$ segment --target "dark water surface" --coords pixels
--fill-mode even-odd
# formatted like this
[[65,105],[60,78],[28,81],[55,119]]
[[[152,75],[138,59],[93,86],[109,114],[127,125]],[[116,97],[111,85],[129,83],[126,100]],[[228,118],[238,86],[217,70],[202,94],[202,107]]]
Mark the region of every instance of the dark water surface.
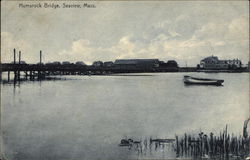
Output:
[[12,84],[1,84],[2,100],[2,113],[3,147],[6,158],[13,160],[43,160],[47,159],[56,160],[78,160],[83,159],[94,160],[103,159],[107,160],[118,159],[157,158],[171,158],[176,156],[170,150],[162,149],[156,153],[151,155],[146,154],[142,156],[125,147],[117,147],[121,139],[126,137],[140,140],[151,137],[166,138],[174,138],[175,134],[182,135],[186,132],[191,133],[196,133],[200,131],[218,133],[228,124],[228,130],[236,135],[242,135],[242,127],[249,114],[249,73],[189,73],[189,75],[195,75],[201,77],[217,78],[225,80],[224,85],[219,87],[213,86],[185,86],[182,80],[184,73],[151,73],[146,74],[136,74],[137,76],[64,76],[62,77],[70,80],[62,80],[34,82],[30,81],[23,82],[14,88]]

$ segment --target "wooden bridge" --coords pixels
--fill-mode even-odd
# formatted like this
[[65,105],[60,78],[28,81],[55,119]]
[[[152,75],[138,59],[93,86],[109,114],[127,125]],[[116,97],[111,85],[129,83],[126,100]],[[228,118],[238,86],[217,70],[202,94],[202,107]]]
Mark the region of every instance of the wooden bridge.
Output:
[[10,72],[14,72],[14,77],[18,79],[20,79],[21,72],[26,78],[30,76],[30,79],[34,79],[35,77],[40,78],[44,78],[45,76],[54,75],[101,75],[117,73],[132,73],[153,72],[161,72],[178,71],[177,67],[176,69],[170,68],[142,68],[130,67],[130,68],[118,66],[89,66],[85,65],[69,64],[65,65],[61,64],[47,64],[45,65],[41,63],[42,64],[14,64],[7,63],[3,64],[0,64],[0,68],[1,68],[0,72],[7,72],[8,74],[8,80],[10,76]]
[[13,60],[15,60],[11,63],[4,63],[0,64],[0,79],[3,72],[7,72],[8,74],[8,81],[10,78],[10,73],[13,72],[14,74],[14,79],[16,80],[20,80],[21,75],[26,77],[27,80],[28,76],[31,79],[37,78],[41,79],[46,77],[44,76],[55,75],[102,75],[116,73],[131,73],[154,72],[178,72],[180,68],[173,67],[175,68],[157,67],[146,67],[126,66],[128,65],[123,66],[115,65],[107,66],[103,65],[101,66],[77,64],[62,64],[58,63],[44,64],[42,62],[42,51],[40,51],[40,61],[36,64],[27,64],[22,61],[21,60],[21,51],[19,51],[18,57],[18,61],[16,61],[17,54],[15,48],[13,51]]

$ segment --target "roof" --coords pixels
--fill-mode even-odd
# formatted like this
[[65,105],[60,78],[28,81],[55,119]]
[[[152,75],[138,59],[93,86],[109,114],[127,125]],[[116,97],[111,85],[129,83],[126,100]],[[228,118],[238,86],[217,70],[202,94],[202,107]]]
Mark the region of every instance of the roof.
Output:
[[153,63],[159,63],[159,60],[157,59],[117,59],[119,60],[115,60],[114,64],[125,65],[134,64],[138,64]]
[[212,60],[218,61],[219,60],[217,56],[211,56],[207,57],[201,60],[201,61]]
[[110,63],[110,64],[114,62],[111,61],[107,61],[103,63],[107,64]]

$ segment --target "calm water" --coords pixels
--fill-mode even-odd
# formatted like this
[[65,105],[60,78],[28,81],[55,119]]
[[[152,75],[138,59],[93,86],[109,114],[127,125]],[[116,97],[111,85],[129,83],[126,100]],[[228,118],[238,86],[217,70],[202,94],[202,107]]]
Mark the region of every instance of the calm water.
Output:
[[[197,75],[201,77],[219,78],[225,80],[224,85],[219,87],[213,86],[185,86],[182,81],[184,73],[156,73],[154,74],[145,74],[148,76],[65,76],[68,80],[64,80],[33,82],[27,81],[22,83],[14,88],[12,84],[1,84],[2,94],[2,114],[3,144],[5,155],[8,159],[15,160],[40,160],[49,159],[58,160],[103,159],[107,160],[116,159],[133,159],[138,158],[137,154],[125,147],[117,147],[121,139],[131,137],[138,140],[151,137],[166,138],[174,138],[175,134],[182,135],[186,132],[191,133],[196,133],[200,131],[219,133],[227,124],[229,131],[237,135],[242,134],[243,121],[246,120],[249,114],[249,73],[217,73],[212,74],[200,73],[191,73],[188,75]],[[139,157],[150,158],[170,158],[176,155],[162,149],[162,151],[152,155],[144,155]]]

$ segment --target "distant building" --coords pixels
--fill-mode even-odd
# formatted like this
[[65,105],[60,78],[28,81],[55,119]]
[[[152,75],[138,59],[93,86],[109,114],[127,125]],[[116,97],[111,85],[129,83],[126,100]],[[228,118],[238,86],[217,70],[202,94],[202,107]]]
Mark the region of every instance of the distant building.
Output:
[[171,68],[178,68],[178,65],[176,61],[174,60],[169,60],[169,62],[168,60],[166,64],[164,61],[160,61],[160,67]]
[[115,60],[114,65],[117,66],[121,67],[125,67],[134,68],[132,67],[139,69],[146,69],[159,67],[159,65],[160,61],[157,59],[117,59],[119,60]]
[[166,66],[169,67],[178,67],[178,65],[176,61],[174,60],[169,60],[168,62],[167,60]]
[[59,61],[55,61],[51,64],[56,65],[60,65],[61,63]]
[[68,61],[64,61],[63,63],[62,61],[62,65],[69,65],[71,63]]
[[95,61],[95,63],[94,61],[92,65],[96,67],[100,67],[103,66],[103,62],[101,61]]
[[[24,61],[20,61],[20,64],[28,64]],[[16,61],[15,64],[19,64],[19,61]],[[11,64],[14,64],[14,61],[12,61]]]
[[107,61],[106,63],[105,61],[103,65],[106,67],[111,67],[115,64],[111,61]]
[[241,61],[237,59],[232,59],[234,60],[228,60],[229,68],[241,68],[242,66],[242,62]]
[[46,62],[48,63],[45,63],[45,65],[52,65],[54,63],[50,62]]
[[81,61],[78,61],[74,64],[81,66],[86,65],[85,63]]
[[219,60],[217,56],[213,56],[213,55],[209,57],[207,57],[205,58],[200,61],[200,63],[199,67],[203,69],[234,69],[241,68],[242,64],[240,60],[236,59],[232,60]]
[[42,61],[41,63],[39,62],[35,64],[40,65],[44,65],[44,63]]

